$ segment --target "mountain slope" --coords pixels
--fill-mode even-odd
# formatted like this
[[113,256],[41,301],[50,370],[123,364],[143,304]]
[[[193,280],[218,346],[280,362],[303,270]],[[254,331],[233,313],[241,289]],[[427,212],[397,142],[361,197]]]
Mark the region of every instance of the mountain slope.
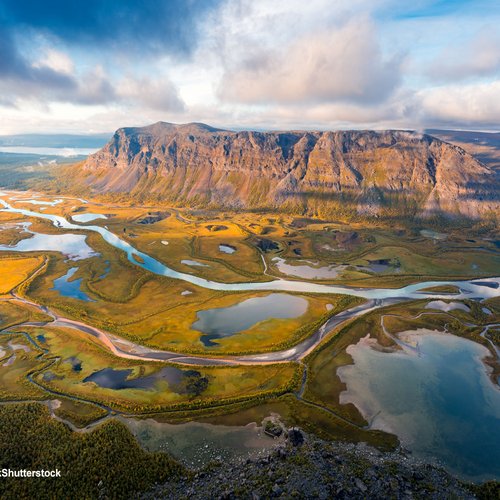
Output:
[[119,129],[104,148],[89,157],[76,173],[77,179],[82,180],[98,193],[125,193],[142,200],[159,200],[187,205],[239,208],[280,208],[297,212],[324,215],[375,216],[400,217],[443,215],[457,215],[478,219],[498,210],[498,192],[493,171],[476,160],[462,149],[430,136],[405,131],[267,132],[236,132],[217,129],[201,124],[176,125],[160,122],[146,127]]

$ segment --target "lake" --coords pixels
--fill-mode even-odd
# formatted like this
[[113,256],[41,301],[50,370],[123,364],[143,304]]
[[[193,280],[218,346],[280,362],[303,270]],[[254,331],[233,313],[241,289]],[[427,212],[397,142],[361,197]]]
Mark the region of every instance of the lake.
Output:
[[480,344],[452,335],[422,329],[398,335],[408,346],[401,351],[384,352],[377,348],[376,340],[364,338],[358,344],[350,346],[347,351],[353,358],[354,364],[339,368],[338,374],[348,389],[341,394],[341,403],[354,402],[373,429],[380,429],[395,433],[400,439],[403,445],[416,455],[430,461],[436,459],[449,469],[466,479],[477,480],[500,478],[500,388],[493,383],[489,375],[489,370],[482,360],[491,353]]
[[78,214],[74,215],[73,214],[71,218],[76,222],[85,223],[93,221],[99,219],[107,219],[106,215],[94,213],[84,213],[82,214]]
[[53,251],[60,252],[67,256],[69,260],[77,261],[100,255],[85,243],[87,237],[83,235],[67,233],[63,234],[45,234],[34,232],[29,229],[30,223],[25,223],[18,225],[23,232],[28,233],[32,236],[19,241],[13,245],[0,245],[0,251],[17,251],[21,252],[42,251]]
[[188,466],[195,467],[203,466],[214,460],[229,460],[235,458],[241,458],[256,457],[277,445],[276,441],[264,433],[262,429],[255,424],[251,424],[244,426],[227,426],[193,422],[176,425],[158,422],[152,419],[138,419],[122,417],[117,418],[125,423],[143,446],[150,451],[160,451],[167,452]]
[[271,318],[286,319],[299,317],[307,311],[308,301],[304,298],[286,294],[273,293],[263,297],[250,298],[229,307],[203,310],[197,313],[197,321],[192,324],[191,328],[204,333],[199,340],[207,347],[217,345],[213,340],[227,337],[248,329],[260,322]]
[[59,278],[55,279],[53,283],[54,285],[52,289],[58,291],[60,295],[67,297],[73,298],[84,301],[91,302],[95,302],[85,292],[81,290],[81,286],[82,278],[74,279],[72,281],[72,278],[77,271],[79,267],[74,267],[69,269],[67,273]]

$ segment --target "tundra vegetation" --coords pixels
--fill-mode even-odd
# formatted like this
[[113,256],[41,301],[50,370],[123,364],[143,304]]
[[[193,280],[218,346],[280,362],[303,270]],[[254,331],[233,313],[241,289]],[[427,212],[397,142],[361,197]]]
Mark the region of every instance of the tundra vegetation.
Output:
[[[214,339],[214,346],[201,342],[203,333],[192,327],[201,311],[227,309],[253,298],[269,296],[271,292],[220,292],[151,273],[128,261],[125,254],[105,242],[98,234],[85,230],[86,223],[69,232],[83,235],[96,255],[77,261],[56,251],[15,252],[15,245],[22,239],[31,237],[20,224],[30,222],[29,231],[49,235],[61,235],[67,232],[41,219],[0,212],[0,352],[0,426],[19,425],[25,421],[41,433],[30,449],[47,467],[58,460],[68,460],[68,481],[56,486],[70,485],[81,495],[96,496],[95,485],[74,479],[73,470],[105,468],[116,471],[134,469],[132,477],[115,485],[111,477],[100,487],[108,497],[116,496],[134,480],[138,490],[163,477],[158,471],[173,475],[183,473],[179,466],[162,454],[146,454],[120,425],[112,420],[88,433],[73,435],[64,425],[49,418],[50,414],[79,428],[115,414],[135,415],[175,423],[191,420],[229,425],[243,425],[277,412],[288,425],[297,425],[323,438],[369,443],[383,449],[394,449],[398,438],[385,432],[366,429],[367,423],[353,404],[340,404],[339,395],[346,388],[336,374],[339,367],[353,362],[346,348],[369,334],[384,348],[398,348],[381,327],[381,317],[390,336],[414,328],[429,328],[467,337],[492,350],[490,340],[498,344],[498,328],[481,337],[484,325],[500,321],[500,301],[463,301],[469,310],[438,311],[426,309],[429,299],[389,305],[342,324],[327,333],[321,344],[300,362],[195,366],[117,357],[92,335],[54,322],[54,316],[35,306],[47,307],[53,314],[84,323],[142,346],[224,360],[233,356],[277,351],[293,347],[316,331],[329,317],[364,302],[360,299],[345,295],[289,293],[306,301],[305,312],[293,318],[269,317],[233,334]],[[151,205],[144,208],[95,198],[85,203],[69,197],[55,206],[44,206],[44,212],[70,217],[75,214],[100,213],[107,216],[89,224],[105,226],[138,249],[178,271],[225,283],[264,282],[279,278],[300,279],[292,273],[286,274],[278,265],[280,258],[292,267],[306,266],[311,269],[337,268],[338,276],[308,280],[361,287],[393,288],[423,281],[482,278],[499,273],[498,235],[483,227],[469,233],[451,226],[442,239],[422,232],[422,226],[350,223],[343,224],[269,211],[236,211],[223,213],[206,209],[191,210]],[[82,300],[56,289],[54,283],[76,267],[68,281],[75,282],[90,300]],[[3,468],[20,458],[5,440],[0,444]],[[107,458],[95,453],[84,465],[75,458],[94,446],[110,449]],[[58,452],[53,462],[38,446],[44,440]],[[455,284],[427,289],[437,294],[457,293]],[[99,372],[118,377],[117,385],[102,383]],[[500,373],[497,360],[488,358],[492,379]],[[12,204],[32,209],[26,195]],[[130,451],[117,458],[126,443]],[[23,429],[19,440],[30,440]],[[221,251],[221,246],[235,251]],[[61,444],[53,443],[60,436]]]

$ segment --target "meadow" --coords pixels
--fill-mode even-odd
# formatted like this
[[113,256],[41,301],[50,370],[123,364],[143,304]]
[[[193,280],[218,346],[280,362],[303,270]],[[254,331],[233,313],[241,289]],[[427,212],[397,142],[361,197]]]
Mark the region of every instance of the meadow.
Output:
[[[385,432],[366,429],[367,423],[353,404],[340,404],[339,397],[345,386],[337,376],[337,369],[353,362],[346,348],[369,334],[384,349],[397,349],[392,336],[412,328],[444,329],[491,347],[487,339],[480,336],[483,326],[500,319],[499,300],[465,301],[469,311],[453,310],[446,313],[425,309],[429,299],[388,306],[343,323],[327,334],[320,345],[300,362],[211,366],[184,365],[117,357],[89,333],[51,323],[53,318],[22,299],[44,306],[54,313],[90,325],[140,345],[209,358],[224,358],[289,349],[311,335],[331,317],[364,301],[351,296],[286,292],[306,305],[304,311],[294,317],[259,319],[237,332],[214,339],[212,345],[202,341],[203,331],[193,328],[202,313],[227,310],[254,299],[266,299],[272,292],[222,292],[153,274],[130,262],[124,254],[81,225],[70,234],[81,235],[95,254],[77,261],[56,251],[0,252],[0,353],[0,397],[4,403],[15,401],[44,401],[52,415],[81,428],[115,413],[132,414],[169,422],[192,420],[240,426],[277,412],[288,425],[298,425],[325,438],[368,442],[386,450],[395,447],[398,438]],[[366,287],[397,287],[426,280],[465,279],[495,275],[500,263],[496,234],[484,229],[473,234],[450,228],[443,234],[421,228],[349,225],[283,214],[234,212],[225,214],[155,206],[136,207],[121,203],[63,198],[55,205],[43,205],[43,211],[71,218],[76,215],[101,214],[107,216],[88,223],[102,226],[173,269],[223,283],[259,282],[282,278],[302,279],[293,269],[319,274],[308,281]],[[29,231],[58,237],[68,233],[45,220],[0,212],[0,244],[13,245],[30,236],[19,224],[30,221]],[[88,299],[61,292],[54,283],[64,277]],[[453,284],[425,290],[436,294],[458,292]],[[33,210],[27,193],[12,203]],[[338,269],[337,276],[321,277],[322,268]],[[492,376],[500,371],[492,357]],[[497,339],[494,328],[488,338]]]

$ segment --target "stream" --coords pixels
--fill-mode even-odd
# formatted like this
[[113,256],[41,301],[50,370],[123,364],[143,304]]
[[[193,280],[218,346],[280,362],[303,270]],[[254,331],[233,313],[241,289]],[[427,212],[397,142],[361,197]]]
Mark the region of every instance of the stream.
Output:
[[[309,337],[290,349],[254,355],[238,356],[228,356],[218,359],[149,348],[134,343],[80,322],[51,313],[55,320],[51,325],[75,328],[97,338],[116,355],[124,358],[157,361],[170,361],[190,365],[259,364],[300,360],[312,351],[321,341],[328,332],[342,323],[378,308],[405,300],[411,300],[427,298],[482,299],[500,296],[500,277],[457,281],[428,281],[410,285],[400,288],[359,288],[337,285],[331,285],[292,280],[278,279],[269,282],[223,283],[209,280],[174,270],[145,253],[142,252],[107,229],[96,225],[84,226],[84,231],[91,231],[100,234],[107,243],[124,252],[131,263],[155,274],[181,280],[207,289],[227,291],[280,291],[343,294],[360,297],[367,299],[365,303],[346,310],[332,317]],[[57,227],[66,230],[82,231],[82,226],[70,222],[63,217],[14,207],[0,197],[0,205],[4,207],[0,211],[49,220]],[[453,294],[444,294],[428,293],[421,291],[427,288],[445,285],[455,285],[461,292]],[[16,299],[42,309],[39,305],[17,296]],[[0,246],[0,250],[16,250],[15,246]],[[6,197],[6,193],[0,192],[0,196]]]

